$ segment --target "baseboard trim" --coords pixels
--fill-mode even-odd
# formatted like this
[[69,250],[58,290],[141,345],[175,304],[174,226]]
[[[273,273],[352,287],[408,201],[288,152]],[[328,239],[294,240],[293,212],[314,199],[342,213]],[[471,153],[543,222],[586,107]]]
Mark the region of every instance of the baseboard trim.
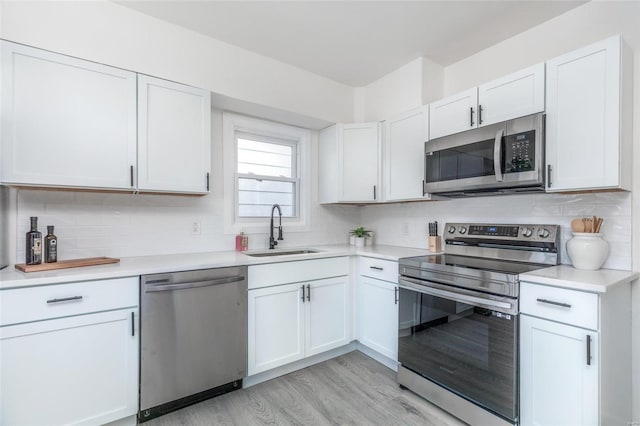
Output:
[[353,342],[335,349],[319,354],[279,367],[260,373],[247,377],[243,379],[243,388],[247,388],[255,385],[281,376],[328,360],[356,350],[356,341]]
[[361,352],[383,365],[387,367],[396,372],[398,371],[398,362],[370,348],[356,340],[356,349]]

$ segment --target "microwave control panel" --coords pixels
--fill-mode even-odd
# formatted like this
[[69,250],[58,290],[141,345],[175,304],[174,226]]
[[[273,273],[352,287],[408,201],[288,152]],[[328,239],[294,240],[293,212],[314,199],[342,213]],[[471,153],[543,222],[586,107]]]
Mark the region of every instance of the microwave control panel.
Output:
[[504,151],[505,159],[505,173],[514,173],[535,170],[535,130],[508,135],[504,138],[505,142],[505,147]]

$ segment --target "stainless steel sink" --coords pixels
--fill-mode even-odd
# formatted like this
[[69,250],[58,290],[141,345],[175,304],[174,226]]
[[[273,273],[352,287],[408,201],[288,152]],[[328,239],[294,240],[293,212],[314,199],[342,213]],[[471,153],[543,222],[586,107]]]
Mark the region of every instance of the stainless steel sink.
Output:
[[245,253],[247,256],[254,257],[270,257],[279,256],[294,255],[307,254],[318,253],[318,250],[304,249],[297,250],[281,250],[283,251],[275,250],[267,252]]

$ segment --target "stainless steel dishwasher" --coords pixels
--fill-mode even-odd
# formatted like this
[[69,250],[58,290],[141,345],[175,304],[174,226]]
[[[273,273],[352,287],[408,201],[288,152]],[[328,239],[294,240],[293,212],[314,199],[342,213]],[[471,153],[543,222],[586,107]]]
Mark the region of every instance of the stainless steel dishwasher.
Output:
[[247,369],[247,267],[229,267],[213,269],[141,276],[141,357],[139,422],[143,422],[177,409],[229,391],[241,388]]

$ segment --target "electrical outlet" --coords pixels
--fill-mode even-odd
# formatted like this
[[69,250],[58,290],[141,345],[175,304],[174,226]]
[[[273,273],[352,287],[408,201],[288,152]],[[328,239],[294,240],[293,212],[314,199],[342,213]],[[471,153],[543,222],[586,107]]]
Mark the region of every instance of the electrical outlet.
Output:
[[192,227],[191,231],[192,235],[200,235],[201,233],[201,224],[199,220],[194,220],[192,223]]

